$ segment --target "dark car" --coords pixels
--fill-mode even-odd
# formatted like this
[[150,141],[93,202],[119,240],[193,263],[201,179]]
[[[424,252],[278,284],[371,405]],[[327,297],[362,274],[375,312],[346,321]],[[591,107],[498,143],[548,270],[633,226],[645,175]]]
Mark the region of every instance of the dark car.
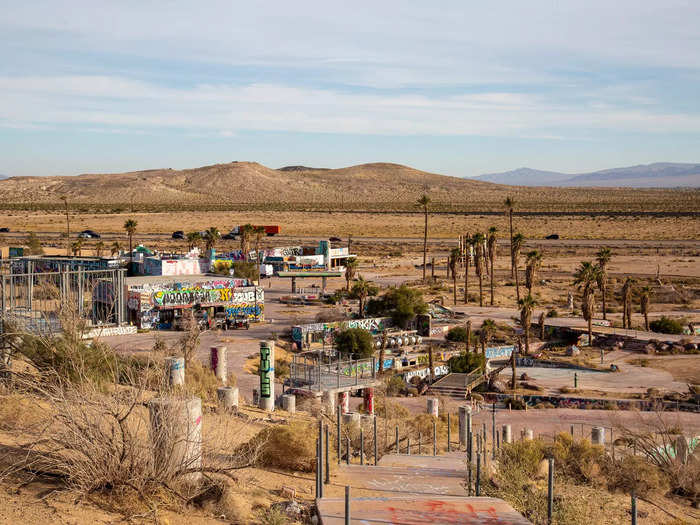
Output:
[[78,236],[80,238],[89,238],[87,239],[93,238],[97,238],[97,239],[101,238],[101,235],[96,232],[92,230],[85,230],[81,232],[80,232]]
[[226,233],[221,236],[221,239],[226,240],[234,240],[236,239],[236,235],[231,233]]
[[341,238],[337,237],[331,237],[330,236],[329,241],[334,242],[341,242],[342,240]]
[[545,238],[549,240],[557,240],[559,239],[559,235],[557,234],[552,234],[545,237]]
[[184,231],[180,230],[179,230],[172,233],[172,239],[184,239],[185,237]]
[[10,231],[10,229],[6,227],[2,227],[1,229],[0,227],[0,233],[9,233]]

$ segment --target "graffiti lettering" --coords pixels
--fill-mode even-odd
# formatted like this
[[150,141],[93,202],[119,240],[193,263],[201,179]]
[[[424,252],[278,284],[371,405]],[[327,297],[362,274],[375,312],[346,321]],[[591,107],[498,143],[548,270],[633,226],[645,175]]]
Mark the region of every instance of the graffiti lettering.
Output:
[[270,357],[270,348],[268,347],[261,346],[260,351],[260,394],[262,398],[271,398],[270,374],[273,369]]

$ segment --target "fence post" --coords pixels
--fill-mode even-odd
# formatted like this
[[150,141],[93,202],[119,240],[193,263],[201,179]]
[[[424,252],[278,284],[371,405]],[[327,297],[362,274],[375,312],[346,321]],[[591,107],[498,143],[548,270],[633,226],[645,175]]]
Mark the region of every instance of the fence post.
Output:
[[345,489],[345,525],[349,525],[351,520],[350,505],[350,486],[346,484]]
[[350,463],[350,438],[348,437],[346,437],[346,464],[349,465]]
[[364,466],[364,432],[362,426],[360,429],[360,464]]
[[376,467],[378,460],[378,454],[377,433],[377,417],[376,415],[373,419],[373,426],[374,448],[374,464]]
[[341,413],[340,415],[341,410],[339,406],[338,408],[337,415],[337,454],[338,458],[337,459],[339,465],[341,462]]
[[451,453],[451,431],[450,418],[450,414],[448,411],[447,416],[447,451]]
[[477,452],[477,461],[476,466],[477,464],[476,473],[476,489],[475,494],[478,498],[480,495],[480,481],[481,459],[481,454]]
[[436,423],[437,422],[433,421],[433,456],[436,456],[437,449],[436,444]]
[[634,491],[632,491],[631,496],[631,521],[632,525],[637,525],[637,499],[636,495]]
[[326,424],[325,429],[325,483],[330,485],[330,476],[329,453],[329,428]]
[[492,406],[492,459],[495,460],[496,458],[496,442],[497,438],[496,425],[496,406],[495,401]]
[[395,453],[398,454],[399,454],[399,429],[398,425],[396,425],[395,430]]
[[547,513],[548,525],[552,525],[553,503],[553,495],[554,473],[554,458],[548,458],[548,502]]
[[317,437],[316,442],[316,457],[315,480],[315,494],[316,500],[320,498],[319,480],[320,468],[319,445],[319,440]]
[[418,436],[418,455],[421,455],[421,434],[419,431]]

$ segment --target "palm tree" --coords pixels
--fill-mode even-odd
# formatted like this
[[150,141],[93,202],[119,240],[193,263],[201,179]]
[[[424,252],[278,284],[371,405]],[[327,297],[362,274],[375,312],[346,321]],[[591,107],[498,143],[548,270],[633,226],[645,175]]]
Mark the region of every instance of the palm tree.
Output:
[[75,242],[73,242],[71,246],[72,252],[74,256],[80,256],[82,253],[82,247],[83,243],[82,239],[78,238]]
[[260,256],[260,245],[262,238],[265,234],[265,230],[264,226],[253,226],[252,232],[255,236],[254,244],[255,248],[256,263],[257,271],[257,276],[258,284],[260,281],[260,264],[263,262]]
[[95,246],[96,257],[101,258],[102,254],[105,248],[105,243],[102,241],[98,241]]
[[594,295],[599,276],[599,270],[598,266],[589,261],[585,261],[580,264],[574,275],[574,284],[582,294],[582,311],[584,318],[588,324],[588,333],[589,345],[592,345],[592,320],[595,310],[595,306]]
[[532,293],[532,289],[536,280],[537,272],[541,266],[542,256],[541,252],[537,250],[529,251],[526,257],[526,287],[528,291],[528,295]]
[[201,235],[198,231],[195,231],[187,233],[186,237],[187,247],[188,245],[188,251],[192,251],[195,247],[199,245],[202,239]]
[[451,250],[450,256],[448,261],[450,270],[452,274],[453,280],[453,302],[455,306],[457,303],[457,286],[456,282],[457,268],[457,263],[459,259],[460,255],[459,248],[456,247]]
[[471,336],[472,330],[472,321],[468,320],[466,324],[466,339],[465,343],[466,349],[466,353],[469,353],[470,349],[469,345],[470,345]]
[[531,324],[533,309],[537,305],[537,301],[528,292],[528,295],[519,300],[520,312],[520,321],[524,331],[525,343],[525,354],[529,356],[529,339]]
[[120,253],[121,249],[121,245],[118,241],[114,241],[112,245],[111,244],[110,253],[113,257],[114,256]]
[[492,319],[485,319],[482,324],[479,332],[482,349],[482,353],[486,354],[485,353],[486,346],[487,346],[494,334],[496,330],[496,322]]
[[521,233],[517,233],[512,239],[511,243],[512,255],[512,260],[514,269],[516,284],[516,300],[519,301],[520,300],[519,287],[519,279],[518,268],[519,262],[520,252],[524,244],[525,238]]
[[358,262],[356,258],[347,259],[345,272],[346,286],[346,291],[349,292],[350,290],[349,286],[349,282],[353,279],[356,273],[358,266]]
[[546,318],[545,313],[544,311],[540,313],[540,314],[538,322],[540,330],[540,338],[543,342],[545,339],[545,322]]
[[68,255],[70,255],[70,232],[69,211],[69,207],[68,203],[67,196],[63,195],[60,198],[61,201],[63,201],[65,207],[66,223],[66,250]]
[[480,307],[483,307],[483,283],[484,261],[484,244],[485,238],[483,234],[478,232],[474,235],[473,240],[475,247],[475,272],[479,279],[479,301]]
[[254,230],[254,227],[249,223],[240,227],[240,232],[239,230],[240,237],[241,249],[243,258],[247,261],[250,250],[250,240]]
[[632,293],[633,289],[634,279],[627,277],[623,285],[621,294],[623,302],[623,328],[631,329],[632,309]]
[[602,295],[602,301],[603,319],[607,319],[606,295],[607,281],[607,267],[612,255],[610,248],[603,247],[596,254],[597,265],[600,270],[598,285]]
[[506,212],[509,217],[510,228],[511,250],[511,278],[515,277],[515,267],[513,255],[513,210],[515,203],[514,199],[508,195],[504,203],[506,210]]
[[644,317],[645,330],[649,332],[649,326],[648,315],[649,311],[651,290],[650,286],[645,286],[641,288],[640,303],[640,311]]
[[496,231],[497,231],[496,227],[490,227],[488,231],[487,240],[488,257],[490,268],[490,305],[493,306],[494,304],[494,265],[496,253]]
[[474,244],[473,237],[465,236],[465,244],[466,248],[465,259],[465,276],[464,303],[468,305],[468,282],[469,268],[471,257],[471,249]]
[[428,207],[432,200],[424,193],[418,201],[416,205],[423,209],[424,213],[424,236],[423,259],[423,283],[426,279],[426,266],[427,248],[428,226]]
[[511,389],[515,391],[516,385],[516,362],[517,358],[518,350],[520,346],[520,342],[518,339],[518,343],[514,345],[514,349],[511,355],[512,378],[511,379]]
[[137,221],[132,219],[128,219],[124,224],[124,228],[127,233],[129,240],[129,245],[130,259],[129,266],[128,275],[133,275],[133,235],[135,234],[137,226]]
[[359,300],[358,313],[359,317],[362,319],[364,312],[365,301],[367,297],[376,295],[378,291],[378,287],[370,281],[365,280],[362,276],[359,276],[352,288],[351,295]]
[[220,239],[221,235],[219,231],[216,227],[212,226],[207,230],[204,238],[205,244],[205,251],[209,252],[213,250],[218,240]]

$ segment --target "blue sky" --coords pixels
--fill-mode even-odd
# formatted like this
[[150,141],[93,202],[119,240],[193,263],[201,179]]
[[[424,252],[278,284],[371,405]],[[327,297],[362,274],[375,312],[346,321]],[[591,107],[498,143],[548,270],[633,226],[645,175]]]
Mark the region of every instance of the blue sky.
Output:
[[257,161],[273,168],[293,164],[334,167],[377,161],[397,162],[433,172],[467,176],[522,167],[577,172],[659,161],[700,162],[700,1],[502,1],[262,2],[24,1],[0,0],[0,172],[9,175],[44,175],[110,172],[162,167],[185,168],[235,160]]

